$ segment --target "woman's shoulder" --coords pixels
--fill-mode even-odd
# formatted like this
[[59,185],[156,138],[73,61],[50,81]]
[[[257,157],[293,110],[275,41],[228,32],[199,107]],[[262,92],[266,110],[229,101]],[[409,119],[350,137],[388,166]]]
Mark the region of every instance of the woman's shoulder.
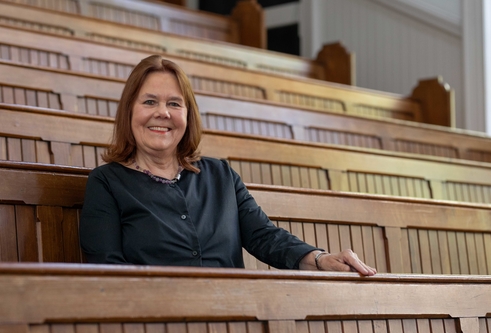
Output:
[[198,166],[202,171],[203,169],[208,170],[206,169],[214,170],[220,169],[223,170],[230,170],[230,166],[227,160],[204,156],[203,155],[198,163]]
[[92,170],[90,174],[93,178],[95,176],[102,177],[117,174],[121,174],[126,168],[122,165],[119,163],[115,162],[111,162],[111,163],[104,164],[96,167]]

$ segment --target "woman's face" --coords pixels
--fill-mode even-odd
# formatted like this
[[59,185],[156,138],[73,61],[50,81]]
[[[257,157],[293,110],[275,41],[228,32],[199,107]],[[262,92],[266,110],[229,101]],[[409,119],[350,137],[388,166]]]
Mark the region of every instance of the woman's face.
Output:
[[186,130],[187,124],[187,110],[183,96],[177,80],[173,74],[165,72],[154,72],[148,75],[138,94],[132,110],[132,115],[131,128],[136,141],[137,149],[138,154],[150,155],[156,157],[175,156],[177,147]]

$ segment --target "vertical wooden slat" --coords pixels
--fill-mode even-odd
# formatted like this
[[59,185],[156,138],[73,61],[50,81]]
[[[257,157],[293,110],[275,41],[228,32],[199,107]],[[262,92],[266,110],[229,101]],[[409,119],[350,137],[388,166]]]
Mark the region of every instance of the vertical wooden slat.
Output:
[[327,251],[328,247],[328,242],[327,229],[325,224],[321,223],[315,223],[316,244],[316,246],[323,249]]
[[364,250],[364,240],[362,236],[362,230],[360,226],[355,225],[351,225],[350,228],[352,245],[351,248],[358,256],[362,261],[366,262],[366,260]]
[[409,244],[409,250],[411,261],[411,273],[422,273],[422,269],[421,255],[419,246],[419,242],[418,231],[414,229],[407,229]]
[[99,333],[99,325],[97,324],[91,324],[86,323],[82,324],[75,324],[75,329],[76,333]]
[[458,258],[460,266],[460,270],[461,274],[469,274],[469,263],[468,261],[469,257],[467,251],[466,241],[465,234],[464,232],[456,232],[457,242],[458,254]]
[[339,225],[340,244],[342,250],[348,249],[352,249],[353,246],[352,245],[350,231],[350,227],[347,225]]
[[43,254],[42,252],[43,262],[64,262],[63,243],[63,229],[62,225],[63,221],[63,211],[61,207],[39,206],[37,208],[37,218],[41,226],[42,246]]
[[27,162],[37,162],[36,149],[36,144],[34,140],[24,139],[21,140],[22,152],[22,161]]
[[456,232],[452,231],[448,231],[447,234],[448,243],[449,247],[449,253],[451,270],[451,274],[461,274],[460,262],[458,249]]
[[98,333],[123,333],[122,327],[121,324],[117,323],[102,323],[99,328],[100,332]]
[[445,333],[444,325],[443,320],[439,319],[433,319],[430,321],[431,329],[431,333]]
[[430,324],[429,319],[418,319],[416,320],[417,324],[417,332],[420,333],[432,333],[430,326]]
[[340,237],[339,226],[333,224],[329,224],[328,227],[329,249],[328,251],[332,253],[341,251]]
[[309,244],[316,246],[316,239],[315,228],[313,223],[304,223],[303,227],[304,237],[304,241]]
[[484,243],[484,234],[482,233],[474,233],[475,242],[476,248],[476,259],[478,270],[478,274],[484,275],[488,275],[488,272],[486,264],[485,244]]
[[39,257],[38,250],[35,212],[35,208],[31,206],[21,205],[15,206],[17,237],[17,245],[19,257],[19,261],[24,262],[37,262]]
[[[357,322],[353,320],[347,320],[343,321],[343,333],[358,333]],[[365,333],[364,331],[363,333]]]
[[342,323],[339,321],[326,321],[326,329],[328,333],[343,333]]
[[76,333],[75,330],[75,328],[73,324],[51,324],[51,333]]
[[361,229],[363,242],[363,246],[364,260],[367,265],[377,268],[377,263],[375,255],[373,229],[371,226],[362,226]]
[[[324,324],[324,322],[322,321],[309,321],[308,324],[308,332],[311,333],[325,333]],[[296,332],[298,333],[298,331]]]
[[21,139],[13,138],[7,138],[7,144],[8,160],[13,161],[22,161],[22,152]]
[[70,208],[63,208],[63,221],[62,225],[63,233],[63,249],[65,262],[74,263],[82,263],[79,239],[78,233],[79,227],[78,213],[76,209]]
[[470,274],[479,274],[479,269],[477,260],[476,245],[474,235],[474,233],[470,232],[466,232],[465,235],[466,242],[467,248],[467,255],[469,267],[469,270]]
[[[383,320],[374,320],[373,323],[373,332],[376,333],[387,333],[389,332],[387,328],[387,321]],[[362,332],[361,332],[359,333],[364,333]]]
[[10,205],[0,205],[0,261],[5,262],[17,262],[18,260],[17,240],[16,229],[16,222],[15,211],[14,206]]
[[187,333],[187,328],[185,323],[169,323],[165,326],[167,326],[167,333]]
[[448,240],[447,235],[447,231],[438,230],[437,232],[436,230],[437,236],[437,241],[438,239],[440,257],[441,269],[441,273],[439,274],[451,274],[450,258],[449,253]]
[[439,244],[437,231],[433,230],[428,230],[427,233],[428,237],[430,254],[431,260],[431,270],[432,274],[442,274],[441,258],[440,249],[440,244]]
[[[393,333],[405,333],[402,324],[401,320],[397,319],[389,319],[388,322],[388,332]],[[410,332],[418,332],[415,330],[413,331],[407,331]]]

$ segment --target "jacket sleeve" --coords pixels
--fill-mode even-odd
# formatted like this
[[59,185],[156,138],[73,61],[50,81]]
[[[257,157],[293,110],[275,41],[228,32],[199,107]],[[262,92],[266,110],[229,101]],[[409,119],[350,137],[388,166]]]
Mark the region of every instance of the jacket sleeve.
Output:
[[301,259],[311,251],[319,249],[302,241],[284,229],[276,227],[270,220],[249,192],[239,176],[232,170],[234,176],[234,180],[237,200],[241,233],[241,239],[243,247],[251,254],[263,262],[276,268],[283,269],[298,269]]
[[81,247],[89,263],[99,263],[122,264],[126,263],[122,248],[121,233],[120,210],[111,190],[107,180],[102,173],[96,168],[91,173],[88,178],[85,195],[84,203],[81,215],[79,231]]

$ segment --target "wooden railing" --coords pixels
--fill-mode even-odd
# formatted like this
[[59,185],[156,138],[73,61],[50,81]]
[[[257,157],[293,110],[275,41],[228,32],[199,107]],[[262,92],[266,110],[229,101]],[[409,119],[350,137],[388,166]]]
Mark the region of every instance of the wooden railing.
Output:
[[423,333],[445,332],[450,333],[489,333],[491,321],[489,314],[491,294],[491,281],[489,277],[471,277],[384,275],[361,279],[353,273],[337,274],[306,272],[262,272],[232,269],[169,268],[136,266],[0,264],[0,332],[32,332],[47,331],[63,333],[80,332],[203,332],[232,333],[237,332],[274,333],[317,332],[322,333],[343,332],[347,333],[388,332]]

